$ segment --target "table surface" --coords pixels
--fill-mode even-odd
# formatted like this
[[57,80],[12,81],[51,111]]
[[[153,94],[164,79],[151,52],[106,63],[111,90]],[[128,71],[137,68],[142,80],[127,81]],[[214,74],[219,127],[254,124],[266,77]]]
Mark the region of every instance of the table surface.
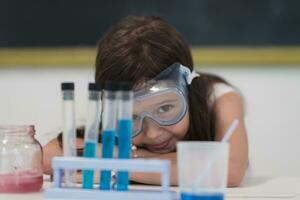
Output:
[[[279,199],[300,199],[300,177],[253,177],[237,188],[226,188],[226,199],[232,199],[236,200],[243,199],[253,199],[257,200],[266,199],[270,200],[274,199],[278,200]],[[0,194],[0,200],[22,200],[26,199],[31,200],[43,200],[43,190],[47,188],[51,187],[52,183],[46,180],[45,179],[42,191],[37,193],[21,194]],[[151,190],[161,188],[154,186],[147,186],[143,185],[143,186],[137,185],[139,186],[131,186],[138,189],[142,189]],[[178,187],[172,187],[171,189],[178,192]]]

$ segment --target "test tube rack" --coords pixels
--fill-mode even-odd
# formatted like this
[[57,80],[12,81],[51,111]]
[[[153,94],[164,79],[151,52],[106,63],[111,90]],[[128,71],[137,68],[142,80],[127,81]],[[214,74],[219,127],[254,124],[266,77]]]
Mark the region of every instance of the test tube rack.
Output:
[[[43,192],[44,199],[53,200],[51,199],[62,200],[70,199],[79,200],[97,200],[101,199],[110,200],[118,200],[122,199],[137,200],[152,200],[156,199],[165,200],[171,200],[175,198],[177,193],[170,191],[170,185],[169,181],[170,175],[170,161],[164,160],[129,159],[103,159],[91,158],[69,157],[55,157],[52,161],[52,165],[54,178],[53,187],[45,189],[44,194]],[[64,170],[79,170],[77,169],[86,170],[113,170],[117,171],[140,172],[152,172],[161,174],[161,190],[150,190],[152,191],[134,189],[136,190],[129,189],[128,191],[108,190],[91,189],[73,188],[67,188],[63,187],[62,178]]]

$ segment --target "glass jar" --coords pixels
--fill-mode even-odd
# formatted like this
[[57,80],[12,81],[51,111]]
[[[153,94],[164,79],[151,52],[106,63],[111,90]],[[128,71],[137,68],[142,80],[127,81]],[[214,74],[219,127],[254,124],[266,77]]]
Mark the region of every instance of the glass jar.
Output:
[[43,172],[42,167],[43,157],[42,148],[39,142],[34,137],[35,133],[35,129],[33,125],[23,125],[19,126],[10,125],[6,126],[0,126],[0,192],[11,193],[36,192],[40,190],[43,184]]

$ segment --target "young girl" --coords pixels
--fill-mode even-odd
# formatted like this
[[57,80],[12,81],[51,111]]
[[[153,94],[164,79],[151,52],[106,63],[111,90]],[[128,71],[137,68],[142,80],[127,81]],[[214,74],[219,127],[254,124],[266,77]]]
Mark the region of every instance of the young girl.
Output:
[[[240,119],[239,125],[229,140],[230,148],[228,186],[233,187],[240,184],[245,174],[248,164],[248,146],[246,130],[243,118],[244,118],[243,99],[237,90],[223,79],[214,75],[203,73],[197,73],[193,71],[193,62],[190,50],[181,35],[170,25],[159,17],[149,16],[151,17],[127,17],[105,34],[99,41],[96,60],[96,71],[95,82],[103,84],[108,80],[119,81],[132,81],[134,85],[135,97],[133,123],[134,121],[132,144],[138,147],[132,153],[133,158],[154,158],[171,160],[171,184],[177,185],[176,142],[182,140],[217,141],[221,140],[235,117]],[[51,157],[62,155],[61,144],[61,135],[59,137],[49,142],[44,148],[44,167],[45,173],[51,173]],[[160,184],[160,175],[144,173],[131,173],[130,180],[150,184]],[[77,142],[79,152],[82,152],[83,140],[79,138]],[[77,135],[82,138],[83,130],[78,130]]]

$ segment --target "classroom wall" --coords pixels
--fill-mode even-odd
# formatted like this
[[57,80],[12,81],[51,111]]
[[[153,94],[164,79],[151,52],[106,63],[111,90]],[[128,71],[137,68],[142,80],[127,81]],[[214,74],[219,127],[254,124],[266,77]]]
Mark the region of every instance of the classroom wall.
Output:
[[[281,68],[272,68],[269,66],[245,66],[242,68],[237,68],[230,66],[219,68],[216,66],[206,66],[199,69],[221,75],[242,90],[245,99],[246,115],[246,123],[248,131],[250,147],[250,155],[251,163],[254,175],[295,175],[300,176],[300,161],[299,157],[300,153],[299,143],[300,139],[299,117],[300,111],[300,68],[289,67]],[[53,68],[50,66],[47,68],[28,68],[24,67],[8,68],[0,68],[0,90],[1,94],[0,103],[0,124],[35,124],[37,131],[37,137],[43,144],[53,137],[51,131],[58,128],[61,124],[61,104],[60,83],[63,81],[74,81],[76,85],[76,102],[77,118],[82,119],[85,115],[87,92],[86,90],[88,81],[93,80],[93,69],[88,67],[79,68],[69,67]]]

